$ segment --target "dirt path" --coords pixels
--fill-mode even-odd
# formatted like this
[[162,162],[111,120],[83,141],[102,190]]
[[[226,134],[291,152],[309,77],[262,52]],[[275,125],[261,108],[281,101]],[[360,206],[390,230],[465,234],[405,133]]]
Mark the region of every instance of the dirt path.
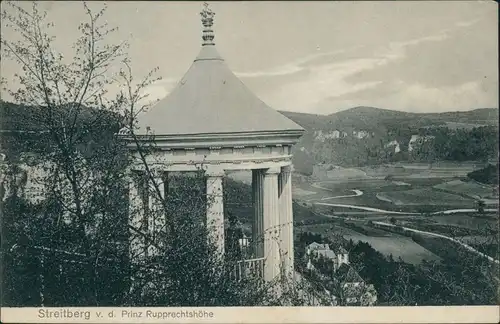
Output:
[[[405,230],[410,231],[416,233],[425,234],[431,236],[443,238],[454,242],[462,246],[468,250],[479,255],[488,259],[488,260],[497,264],[500,264],[500,261],[479,251],[468,245],[456,239],[441,234],[425,231],[410,228],[406,227],[401,227]],[[383,222],[374,221],[373,223],[385,226],[395,227],[396,225],[391,224]]]
[[[366,206],[361,206],[345,204],[337,204],[327,203],[315,202],[312,204],[330,206],[335,207],[339,207],[355,209],[367,211],[377,212],[381,212],[389,214],[411,215],[420,215],[420,213],[402,212],[385,210]],[[335,197],[333,198],[337,198],[339,197]]]

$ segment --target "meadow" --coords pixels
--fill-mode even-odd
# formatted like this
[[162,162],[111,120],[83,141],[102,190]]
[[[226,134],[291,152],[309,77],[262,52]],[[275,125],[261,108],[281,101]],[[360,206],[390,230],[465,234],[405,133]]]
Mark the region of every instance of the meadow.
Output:
[[440,191],[432,188],[418,188],[414,189],[399,191],[384,192],[379,195],[390,201],[397,206],[412,206],[421,205],[449,207],[466,208],[476,208],[475,201],[458,195]]
[[[402,212],[433,212],[448,209],[471,208],[476,208],[476,201],[471,198],[464,197],[460,195],[434,189],[432,185],[439,182],[433,181],[431,182],[419,180],[415,181],[407,181],[376,179],[358,179],[350,181],[324,181],[317,183],[322,187],[329,190],[324,190],[313,187],[307,184],[301,184],[301,191],[309,191],[308,196],[296,195],[300,199],[319,202],[371,207],[386,210]],[[353,197],[340,197],[338,196],[352,195],[354,189],[362,191],[362,195]],[[333,207],[330,209],[340,212],[349,211],[341,207]],[[315,194],[310,193],[315,190]]]
[[457,215],[434,215],[430,217],[431,220],[438,223],[459,226],[469,228],[474,230],[478,229],[493,228],[498,228],[498,218],[480,217],[471,215],[463,214],[459,214]]
[[[444,162],[431,165],[420,163],[410,163],[376,166],[358,168],[364,172],[365,176],[361,177],[352,171],[347,172],[345,176],[330,177],[319,180],[312,186],[306,182],[299,185],[301,189],[309,191],[308,201],[314,200],[339,204],[362,206],[401,212],[415,212],[419,213],[434,212],[450,209],[472,209],[477,208],[477,200],[482,199],[486,204],[491,205],[497,204],[496,197],[492,197],[493,193],[493,187],[466,180],[467,173],[481,166],[474,163],[463,163]],[[362,191],[363,195],[355,197],[331,197],[346,195],[345,193],[356,189]],[[356,174],[356,177],[349,178],[348,174]],[[317,186],[323,187],[328,190],[320,190]],[[344,170],[339,168],[338,172]],[[316,194],[310,192],[315,190]]]
[[472,181],[453,180],[441,184],[435,185],[434,188],[448,192],[454,193],[460,195],[474,199],[494,199],[493,194],[493,189],[491,186],[482,184]]
[[[303,211],[310,209],[316,212],[307,215],[313,218],[319,214],[330,215],[342,218],[322,224],[300,226],[300,230],[307,230],[331,236],[340,234],[347,239],[366,242],[385,255],[391,255],[395,258],[401,257],[404,261],[416,264],[425,260],[440,260],[435,251],[441,256],[445,255],[443,251],[435,247],[438,241],[433,240],[417,243],[409,237],[380,230],[376,231],[366,224],[368,220],[387,222],[396,221],[401,225],[459,238],[472,242],[491,240],[492,228],[498,227],[498,219],[491,215],[480,215],[477,211],[464,214],[433,215],[430,213],[452,209],[477,209],[477,197],[486,197],[492,194],[490,187],[467,180],[467,173],[479,167],[473,163],[441,163],[431,166],[422,163],[414,164],[407,164],[389,165],[361,168],[366,176],[360,177],[360,173],[350,171],[355,177],[343,177],[316,179],[295,184],[300,190],[295,191],[294,199]],[[409,212],[401,215],[366,211],[352,208],[333,206],[317,205],[316,202],[368,207],[391,211]],[[364,194],[354,197],[337,197],[353,193],[353,190],[360,190]],[[452,247],[446,244],[445,249]]]

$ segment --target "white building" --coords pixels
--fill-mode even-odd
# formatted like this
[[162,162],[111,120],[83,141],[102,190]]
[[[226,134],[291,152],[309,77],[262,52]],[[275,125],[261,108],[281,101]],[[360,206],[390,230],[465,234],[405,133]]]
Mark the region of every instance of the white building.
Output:
[[412,135],[409,142],[408,147],[408,152],[410,152],[414,150],[416,145],[420,142],[424,142],[429,141],[435,138],[435,136],[429,135],[423,135],[425,136],[417,135]]
[[323,142],[327,139],[337,139],[341,137],[341,133],[339,130],[335,130],[330,132],[319,130],[320,131],[315,131],[314,134],[316,140]]
[[366,131],[362,130],[358,131],[353,130],[352,135],[357,138],[360,139],[366,138],[370,136],[370,134]]
[[314,264],[315,258],[322,257],[329,260],[333,261],[333,268],[335,272],[343,264],[349,264],[349,259],[348,252],[342,247],[338,247],[335,251],[331,249],[328,244],[320,244],[316,242],[313,242],[306,247],[306,256],[308,260],[307,268],[311,270],[314,269]]
[[394,153],[399,153],[401,150],[399,142],[396,140],[394,140],[390,142],[385,145],[385,148],[394,147]]
[[[201,50],[189,69],[169,95],[138,117],[136,137],[142,144],[148,144],[154,134],[155,150],[147,158],[147,163],[152,166],[155,182],[161,189],[161,197],[156,193],[148,196],[146,204],[138,198],[140,192],[144,192],[151,183],[142,186],[138,179],[144,176],[145,168],[139,157],[134,138],[124,130],[119,136],[127,142],[130,150],[137,158],[130,169],[130,202],[131,213],[129,224],[136,230],[131,232],[130,252],[132,259],[140,255],[154,255],[158,252],[135,232],[141,229],[162,228],[166,218],[158,217],[153,220],[144,220],[144,211],[156,204],[157,199],[164,199],[168,193],[168,181],[170,172],[195,172],[201,170],[205,171],[207,196],[212,201],[207,207],[207,223],[216,242],[220,253],[224,253],[224,222],[223,177],[227,171],[251,170],[252,176],[254,214],[252,237],[256,258],[249,261],[263,264],[264,280],[271,280],[280,275],[282,264],[287,275],[293,273],[293,228],[291,182],[292,147],[303,134],[304,129],[257,98],[231,71],[215,47],[213,29],[213,12],[206,7],[201,13],[203,28]],[[149,226],[149,222],[159,222],[159,226]]]

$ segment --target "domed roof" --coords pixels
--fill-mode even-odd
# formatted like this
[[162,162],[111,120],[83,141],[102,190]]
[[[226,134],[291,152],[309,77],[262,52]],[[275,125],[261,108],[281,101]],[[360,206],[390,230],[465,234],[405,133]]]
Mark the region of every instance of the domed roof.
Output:
[[204,19],[205,29],[203,39],[205,41],[198,55],[189,69],[171,93],[165,98],[161,100],[138,117],[138,135],[145,134],[148,128],[156,135],[183,135],[229,133],[266,132],[303,131],[302,127],[267,105],[254,94],[234,75],[216,49],[210,27],[212,19],[208,25]]

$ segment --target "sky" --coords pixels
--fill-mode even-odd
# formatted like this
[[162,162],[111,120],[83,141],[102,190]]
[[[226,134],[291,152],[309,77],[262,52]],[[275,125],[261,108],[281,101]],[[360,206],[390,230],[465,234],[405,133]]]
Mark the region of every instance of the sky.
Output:
[[[215,13],[214,31],[217,49],[233,72],[261,99],[275,109],[320,114],[329,114],[357,106],[369,106],[404,111],[421,112],[461,111],[489,107],[498,107],[499,96],[498,81],[498,5],[491,1],[420,1],[284,2],[208,2]],[[148,87],[147,91],[152,99],[165,97],[185,73],[200,50],[202,26],[199,13],[203,2],[180,2],[114,1],[108,3],[105,18],[110,25],[119,28],[112,41],[128,40],[130,44],[129,53],[134,72],[139,77],[146,75],[151,69],[158,67],[162,80]],[[85,17],[82,4],[78,2],[46,2],[40,2],[40,7],[48,11],[48,18],[55,23],[56,45],[64,54],[78,36],[77,26]],[[19,66],[2,59],[2,77],[12,75],[20,70]],[[96,1],[88,4],[97,11],[104,4]]]

